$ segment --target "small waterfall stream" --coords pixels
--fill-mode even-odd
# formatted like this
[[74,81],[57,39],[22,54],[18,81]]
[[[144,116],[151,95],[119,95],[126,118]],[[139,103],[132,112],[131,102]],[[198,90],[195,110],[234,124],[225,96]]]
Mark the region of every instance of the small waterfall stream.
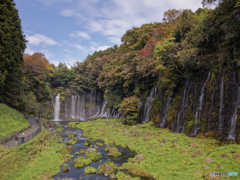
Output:
[[213,87],[213,90],[211,98],[211,105],[209,113],[208,127],[208,132],[210,129],[210,123],[212,119],[212,118],[211,114],[214,100],[215,90],[216,83],[216,79],[215,79]]
[[189,99],[188,96],[190,88],[190,83],[191,85],[190,78],[187,78],[187,80],[185,86],[183,90],[183,96],[182,103],[180,107],[179,114],[178,112],[177,118],[174,122],[172,128],[172,132],[175,132],[180,133],[185,131],[185,128],[182,120],[181,119],[185,120],[184,119],[186,118],[188,106],[189,106],[189,101],[188,103]]
[[222,131],[223,121],[222,122],[223,116],[223,112],[222,114],[224,106],[223,100],[224,98],[224,81],[225,73],[225,69],[224,67],[221,81],[220,92],[220,102],[219,117],[219,128],[220,132]]
[[150,120],[150,109],[151,103],[153,98],[156,97],[157,93],[157,87],[156,87],[152,89],[150,94],[147,98],[145,103],[144,108],[143,118],[141,122],[143,123],[144,122],[149,122]]
[[52,102],[54,110],[54,120],[59,120],[60,119],[59,115],[60,117],[60,93],[58,93],[58,94],[55,98],[55,104],[54,102],[54,98],[51,94],[52,100]]
[[[236,100],[234,104],[234,113],[231,120],[231,124],[228,138],[232,140],[235,140],[236,134],[236,126],[237,114],[237,110],[240,106],[240,87],[239,85],[240,83],[238,83],[237,86],[237,91],[236,96],[237,94]],[[235,72],[234,75],[234,79],[236,82],[235,77]],[[239,74],[239,80],[240,82],[240,72]]]
[[199,128],[198,126],[197,128],[197,121],[200,120],[200,117],[202,109],[204,95],[204,91],[206,82],[208,82],[210,78],[211,72],[212,71],[209,71],[207,79],[204,83],[202,88],[201,91],[200,97],[199,100],[199,106],[197,110],[196,111],[195,118],[195,122],[194,131],[193,135],[196,135]]
[[171,101],[171,97],[169,96],[168,95],[166,103],[163,105],[163,114],[161,116],[161,121],[159,123],[159,127],[164,128],[165,128],[165,121],[167,116],[168,110],[170,106]]

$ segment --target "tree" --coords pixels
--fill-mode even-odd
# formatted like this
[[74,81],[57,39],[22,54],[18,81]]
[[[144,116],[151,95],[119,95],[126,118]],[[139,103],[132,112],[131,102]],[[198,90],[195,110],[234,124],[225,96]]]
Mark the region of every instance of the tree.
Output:
[[4,84],[6,76],[9,73],[13,73],[16,68],[23,64],[23,55],[22,55],[26,47],[26,42],[25,37],[22,32],[21,23],[21,21],[18,15],[18,11],[15,7],[15,3],[11,0],[1,0],[0,5],[0,61],[1,59],[0,68],[0,87]]

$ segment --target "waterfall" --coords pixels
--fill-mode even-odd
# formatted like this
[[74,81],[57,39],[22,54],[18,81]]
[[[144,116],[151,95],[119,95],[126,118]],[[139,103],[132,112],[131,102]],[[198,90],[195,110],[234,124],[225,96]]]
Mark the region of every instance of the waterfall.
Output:
[[224,98],[224,81],[225,73],[225,69],[224,67],[223,72],[222,78],[221,80],[220,95],[220,102],[219,117],[219,130],[222,131],[222,126],[223,122],[222,121],[223,117],[222,113],[224,106],[223,100]]
[[[100,92],[96,90],[90,90],[92,91],[87,91],[83,93],[77,94],[79,95],[75,95],[68,97],[66,97],[65,106],[65,117],[69,117],[76,120],[85,121],[85,120],[97,117],[101,117],[102,113],[103,110],[104,112],[107,103],[105,100],[103,103],[103,95],[101,91]],[[108,112],[107,117],[111,116],[109,115],[111,114],[107,111]]]
[[177,132],[178,133],[183,132],[185,131],[185,127],[184,126],[182,121],[181,123],[181,116],[183,120],[186,118],[188,106],[189,106],[188,97],[191,81],[190,83],[190,78],[187,78],[187,79],[183,92],[183,97],[181,107],[180,105],[180,110],[177,116],[177,120],[175,120],[173,124],[172,129],[173,132]]
[[199,100],[199,106],[196,112],[195,117],[195,124],[194,131],[193,135],[196,135],[199,128],[197,128],[197,121],[200,120],[200,116],[202,109],[204,94],[204,90],[206,82],[209,81],[211,73],[211,71],[209,71],[207,79],[204,83],[202,88],[201,90],[201,94]]
[[159,127],[164,128],[165,128],[165,122],[167,115],[168,110],[170,106],[171,98],[172,97],[168,96],[166,104],[163,106],[163,113],[161,119],[161,121],[159,123]]
[[216,79],[215,80],[213,88],[213,92],[211,98],[211,105],[209,113],[209,117],[208,126],[208,130],[209,132],[210,128],[211,117],[212,119],[211,115],[213,104],[215,91]]
[[75,119],[76,113],[75,115],[76,109],[76,103],[77,95],[72,96],[72,97],[71,101],[72,99],[71,112],[71,118],[74,119]]
[[104,100],[101,111],[99,117],[104,118],[109,118],[110,114],[109,116],[109,110],[106,111],[107,100],[105,98]]
[[54,98],[51,94],[52,99],[52,103],[54,110],[54,120],[59,120],[60,118],[59,119],[60,113],[60,94],[59,92],[55,99],[55,104],[54,102]]
[[[240,87],[238,82],[237,88],[237,92],[236,96],[237,94],[236,100],[234,104],[234,113],[232,117],[231,122],[230,130],[228,138],[232,140],[235,140],[236,134],[236,124],[237,114],[237,110],[240,106]],[[239,82],[240,80],[240,72],[239,74]],[[235,79],[235,72],[234,74],[234,81]]]
[[150,94],[147,98],[145,103],[143,116],[142,123],[145,122],[149,122],[150,120],[150,110],[151,102],[154,97],[156,97],[157,93],[157,87],[156,87],[152,89]]

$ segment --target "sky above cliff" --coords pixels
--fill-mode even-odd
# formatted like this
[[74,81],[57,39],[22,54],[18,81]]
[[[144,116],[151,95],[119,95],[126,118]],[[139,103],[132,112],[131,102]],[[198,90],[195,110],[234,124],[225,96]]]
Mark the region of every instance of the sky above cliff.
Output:
[[83,61],[89,53],[90,55],[95,51],[103,50],[116,44],[120,45],[122,36],[125,32],[133,27],[139,27],[143,24],[157,22],[161,22],[163,17],[163,13],[169,9],[190,9],[194,12],[200,7],[202,7],[201,0],[170,0],[166,1],[152,0],[15,0],[16,7],[19,11],[23,31],[28,41],[25,53],[30,54],[37,52],[45,54],[50,63],[57,65],[59,63],[65,63],[69,66],[74,64],[77,61]]

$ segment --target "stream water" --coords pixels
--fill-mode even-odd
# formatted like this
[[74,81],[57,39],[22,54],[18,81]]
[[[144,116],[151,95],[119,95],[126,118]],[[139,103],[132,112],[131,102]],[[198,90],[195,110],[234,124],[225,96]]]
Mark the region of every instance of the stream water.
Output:
[[[87,138],[82,137],[82,133],[83,131],[79,129],[75,129],[69,130],[71,129],[67,128],[67,123],[69,122],[53,122],[60,125],[64,127],[63,134],[63,141],[67,141],[72,138],[67,137],[66,131],[68,131],[71,133],[75,132],[77,133],[74,137],[74,138],[78,138],[78,140],[76,144],[71,146],[73,146],[73,153],[70,154],[74,157],[69,161],[66,163],[69,164],[70,170],[67,172],[63,172],[62,165],[59,173],[54,177],[53,176],[54,180],[65,178],[70,178],[77,179],[81,178],[84,180],[103,180],[110,179],[110,177],[107,177],[103,175],[97,173],[93,174],[84,174],[84,170],[87,166],[91,166],[95,168],[96,169],[102,164],[104,164],[109,158],[116,165],[119,167],[124,163],[127,162],[127,159],[135,156],[135,153],[130,150],[130,149],[126,147],[122,147],[114,145],[118,150],[120,153],[121,151],[121,156],[117,157],[112,157],[108,156],[106,150],[105,152],[106,145],[101,146],[97,146],[99,147],[97,151],[101,153],[102,155],[101,161],[93,162],[78,169],[74,167],[73,163],[74,159],[78,158],[80,156],[86,156],[80,153],[80,155],[75,155],[76,152],[80,152],[80,149],[87,149],[88,147],[84,145],[85,142]],[[99,140],[98,140],[93,143],[94,146],[98,142],[104,143],[103,141]],[[132,176],[133,177],[137,177],[125,171],[123,172],[126,174],[128,174]],[[146,179],[143,177],[141,177],[141,179]]]

